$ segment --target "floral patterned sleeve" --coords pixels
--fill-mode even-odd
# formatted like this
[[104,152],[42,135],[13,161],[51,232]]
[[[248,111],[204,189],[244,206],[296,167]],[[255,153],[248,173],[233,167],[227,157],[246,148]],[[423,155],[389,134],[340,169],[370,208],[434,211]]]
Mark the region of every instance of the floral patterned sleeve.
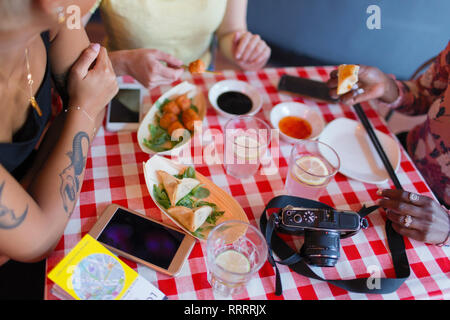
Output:
[[439,54],[439,55],[425,73],[415,80],[407,81],[402,81],[396,80],[399,91],[399,96],[396,101],[386,106],[394,108],[399,112],[410,115],[419,115],[426,114],[435,100],[439,98],[447,88],[449,75],[450,43],[449,41],[447,48]]
[[407,150],[419,170],[439,200],[450,207],[450,90],[450,41],[448,46],[436,59],[426,72],[415,81],[396,81],[399,89],[399,97],[391,104],[384,105],[410,115],[427,114],[426,120],[409,131],[407,138]]

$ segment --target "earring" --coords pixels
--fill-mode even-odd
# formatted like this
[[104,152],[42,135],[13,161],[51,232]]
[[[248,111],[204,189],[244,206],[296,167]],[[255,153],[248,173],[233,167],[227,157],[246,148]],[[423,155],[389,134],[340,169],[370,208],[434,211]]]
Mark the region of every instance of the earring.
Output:
[[59,24],[63,23],[65,21],[64,8],[64,7],[60,6],[62,7],[57,7],[56,9],[57,19]]

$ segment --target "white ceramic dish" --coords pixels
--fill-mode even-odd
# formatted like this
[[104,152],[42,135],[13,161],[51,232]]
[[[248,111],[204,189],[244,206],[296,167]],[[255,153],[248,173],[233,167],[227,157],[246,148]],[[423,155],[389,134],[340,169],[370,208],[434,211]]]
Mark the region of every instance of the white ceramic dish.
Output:
[[[167,158],[154,155],[144,165],[144,176],[149,193],[152,199],[160,210],[174,223],[181,229],[200,240],[206,240],[211,229],[206,228],[199,234],[203,237],[190,233],[185,227],[169,214],[166,209],[159,204],[156,200],[153,193],[153,186],[161,184],[157,174],[157,170],[162,170],[172,175],[180,173],[180,172],[185,166],[177,164]],[[199,180],[202,185],[210,191],[210,196],[203,200],[216,204],[220,210],[226,213],[217,220],[216,225],[229,220],[237,220],[249,223],[246,213],[235,199],[216,185],[210,180],[196,171],[196,179]]]
[[[270,117],[271,124],[274,129],[279,129],[279,124],[280,120],[288,116],[295,116],[303,119],[309,122],[312,128],[312,132],[310,136],[304,139],[317,139],[322,132],[325,126],[325,122],[321,114],[317,112],[313,109],[309,107],[304,104],[296,102],[285,102],[277,105],[271,110]],[[282,139],[289,143],[295,143],[301,140],[289,136],[285,134],[280,130],[280,135]]]
[[[339,118],[329,123],[320,136],[319,141],[326,143],[336,151],[340,158],[341,163],[340,172],[350,178],[367,183],[380,184],[384,183],[389,179],[389,175],[386,170],[378,154],[362,124],[356,121],[345,118]],[[400,150],[397,142],[389,136],[375,129],[378,138],[395,171],[398,170],[400,163]],[[325,158],[327,154],[322,154]]]
[[215,84],[209,91],[208,97],[211,104],[218,114],[224,117],[228,118],[232,118],[238,116],[235,114],[231,114],[226,112],[219,108],[217,101],[220,95],[226,92],[235,91],[240,92],[248,96],[252,101],[253,105],[251,110],[247,113],[242,115],[251,116],[257,114],[261,110],[263,102],[261,96],[256,89],[249,84],[245,82],[237,80],[224,80]]
[[173,151],[187,146],[191,138],[182,142],[175,147],[173,149],[161,152],[157,152],[144,145],[143,140],[148,139],[150,135],[149,128],[149,124],[155,124],[155,118],[159,110],[158,106],[166,100],[175,98],[186,93],[188,94],[188,98],[192,99],[193,103],[198,109],[200,118],[203,120],[206,114],[206,107],[207,107],[205,98],[201,92],[192,84],[188,82],[182,82],[165,93],[154,103],[141,122],[137,134],[138,142],[142,151],[149,154],[171,155]]

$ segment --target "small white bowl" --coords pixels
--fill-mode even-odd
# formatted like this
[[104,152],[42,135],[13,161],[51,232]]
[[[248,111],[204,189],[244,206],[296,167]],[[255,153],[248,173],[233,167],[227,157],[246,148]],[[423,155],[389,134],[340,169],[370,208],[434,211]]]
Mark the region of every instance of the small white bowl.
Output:
[[[284,118],[288,116],[295,116],[303,119],[309,122],[312,128],[312,132],[310,136],[304,139],[314,140],[318,138],[322,132],[325,126],[325,122],[321,114],[317,112],[313,109],[309,107],[304,104],[296,102],[285,102],[277,105],[271,110],[270,119],[272,125],[274,129],[279,129],[279,122]],[[280,130],[279,131],[282,139],[289,143],[296,143],[301,140],[289,136],[285,134]]]
[[247,113],[242,115],[248,116],[252,116],[256,114],[261,110],[262,104],[262,98],[256,89],[247,83],[243,81],[235,80],[224,80],[215,84],[209,91],[208,97],[211,104],[218,114],[224,117],[229,118],[233,118],[239,115],[228,113],[218,107],[217,101],[220,95],[226,92],[234,91],[243,93],[249,97],[252,101],[253,105],[251,110]]

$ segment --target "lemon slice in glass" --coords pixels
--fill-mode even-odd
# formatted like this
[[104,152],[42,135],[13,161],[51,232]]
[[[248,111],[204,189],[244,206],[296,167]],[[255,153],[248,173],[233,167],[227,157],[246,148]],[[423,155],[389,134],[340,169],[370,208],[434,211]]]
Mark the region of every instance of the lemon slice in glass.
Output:
[[304,156],[296,160],[296,166],[294,166],[294,173],[297,179],[302,182],[309,185],[316,186],[321,185],[325,183],[328,177],[324,177],[329,175],[329,171],[324,161],[317,157],[313,156]]
[[215,259],[215,263],[222,268],[227,271],[235,273],[242,273],[242,274],[250,272],[251,267],[250,266],[250,262],[247,257],[243,254],[237,251],[233,250],[227,250],[217,255]]

